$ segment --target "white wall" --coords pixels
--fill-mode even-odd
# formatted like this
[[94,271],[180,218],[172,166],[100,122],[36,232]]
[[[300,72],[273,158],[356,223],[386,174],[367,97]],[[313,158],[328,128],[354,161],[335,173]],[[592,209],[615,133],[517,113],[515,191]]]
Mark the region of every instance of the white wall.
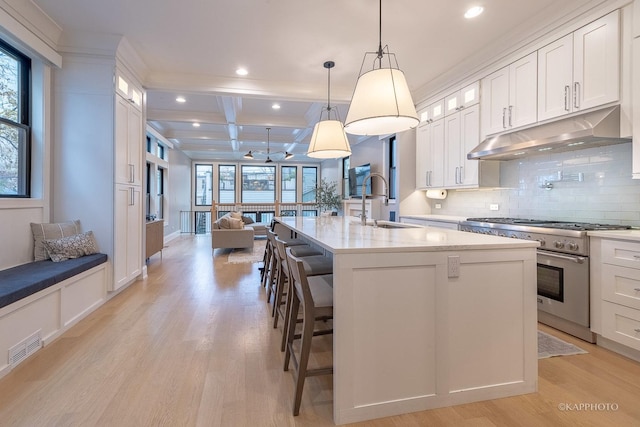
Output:
[[[478,217],[492,216],[563,220],[640,226],[640,181],[631,179],[631,143],[600,147],[551,155],[544,155],[503,162],[501,166],[501,189],[478,191],[449,191],[448,196],[445,200],[430,201],[431,213]],[[554,180],[560,170],[565,176],[580,173],[584,174],[584,182],[569,181],[553,183],[553,189],[547,190],[541,187],[546,180]],[[499,204],[499,211],[489,211],[489,204]],[[442,205],[442,209],[434,209],[436,202]]]

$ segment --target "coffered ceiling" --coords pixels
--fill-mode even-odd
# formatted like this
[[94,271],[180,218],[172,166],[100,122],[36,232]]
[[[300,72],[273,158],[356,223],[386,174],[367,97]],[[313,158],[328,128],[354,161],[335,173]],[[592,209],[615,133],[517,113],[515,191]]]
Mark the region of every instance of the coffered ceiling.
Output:
[[[87,31],[124,36],[138,53],[147,67],[144,84],[147,90],[147,119],[152,126],[193,159],[212,159],[239,160],[249,150],[266,151],[267,127],[271,127],[269,144],[272,152],[289,151],[296,155],[293,160],[303,160],[314,125],[320,118],[321,107],[327,103],[327,71],[322,64],[328,59],[337,63],[331,71],[331,100],[344,120],[365,52],[376,50],[378,44],[379,2],[375,0],[236,0],[232,1],[214,0],[31,0],[55,21],[64,32]],[[558,24],[572,9],[586,10],[603,1],[585,0],[383,0],[382,5],[382,43],[395,53],[417,103],[422,102],[433,88],[442,86],[446,79],[444,75],[475,67],[532,33]],[[465,10],[474,5],[484,5],[484,13],[471,21],[463,17]],[[240,67],[247,68],[248,76],[238,76],[235,71]],[[183,96],[187,102],[176,103],[177,96]],[[351,144],[357,144],[358,138],[350,136]],[[277,111],[271,107],[274,103],[281,105]]]

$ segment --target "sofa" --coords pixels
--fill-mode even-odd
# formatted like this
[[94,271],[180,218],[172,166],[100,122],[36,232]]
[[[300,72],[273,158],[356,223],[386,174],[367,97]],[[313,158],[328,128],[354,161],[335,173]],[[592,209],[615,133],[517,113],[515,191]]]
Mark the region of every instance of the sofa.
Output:
[[212,223],[211,231],[212,249],[221,248],[228,248],[232,249],[239,248],[253,248],[254,242],[255,235],[266,235],[266,225],[259,223],[254,223],[252,219],[243,215],[239,212],[229,212]]

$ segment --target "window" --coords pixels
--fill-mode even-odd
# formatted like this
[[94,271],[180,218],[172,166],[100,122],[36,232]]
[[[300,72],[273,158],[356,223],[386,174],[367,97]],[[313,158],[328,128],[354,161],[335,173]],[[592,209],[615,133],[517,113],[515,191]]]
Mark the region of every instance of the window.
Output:
[[317,173],[318,173],[317,167],[302,167],[302,203],[311,203],[316,201],[316,197],[315,190],[317,185],[318,179]]
[[212,202],[212,185],[213,165],[208,165],[196,164],[195,169],[195,206],[211,206]]
[[281,203],[295,203],[297,200],[296,194],[297,180],[297,167],[293,166],[281,166]]
[[349,177],[350,161],[350,157],[346,157],[342,159],[342,181],[343,185],[342,187],[343,191],[342,195],[343,199],[348,198],[350,193],[349,188]]
[[242,165],[242,194],[241,201],[244,203],[275,203],[275,180],[276,166],[250,166]]
[[160,167],[159,166],[156,172],[157,194],[157,210],[158,218],[164,218],[164,197],[165,169]]
[[157,144],[157,157],[161,159],[165,159],[165,148],[163,145],[159,144]]
[[396,199],[397,177],[397,156],[396,137],[394,136],[389,139],[389,191],[389,199]]
[[31,63],[29,58],[0,41],[0,197],[30,197],[30,191],[30,115],[29,94],[30,82],[30,71]]
[[218,192],[218,203],[235,203],[236,175],[236,165],[219,165]]

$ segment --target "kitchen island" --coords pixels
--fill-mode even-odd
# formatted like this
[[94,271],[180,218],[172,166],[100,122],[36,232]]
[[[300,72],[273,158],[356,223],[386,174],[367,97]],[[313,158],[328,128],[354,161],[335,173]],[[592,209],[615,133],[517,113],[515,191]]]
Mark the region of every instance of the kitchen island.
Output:
[[363,225],[355,217],[276,217],[277,225],[323,249],[333,258],[334,278],[333,393],[334,423],[342,424],[434,408],[534,392],[537,388],[536,242],[475,234],[430,227],[390,228]]

